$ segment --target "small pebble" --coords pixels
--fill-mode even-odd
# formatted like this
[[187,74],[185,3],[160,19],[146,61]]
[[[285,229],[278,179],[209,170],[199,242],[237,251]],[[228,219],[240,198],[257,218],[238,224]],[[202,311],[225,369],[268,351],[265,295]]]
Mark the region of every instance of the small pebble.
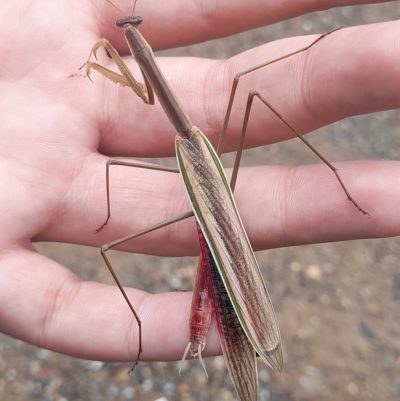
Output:
[[36,353],[36,354],[38,358],[43,360],[48,359],[51,357],[52,352],[46,349],[39,349]]
[[129,386],[128,386],[124,388],[122,392],[122,395],[124,399],[128,400],[132,399],[135,394],[135,389],[133,387]]
[[114,398],[118,395],[119,391],[117,386],[113,385],[111,385],[108,390],[108,395],[110,399],[113,399]]
[[320,298],[321,303],[325,305],[326,305],[330,304],[331,300],[329,296],[327,294],[323,294]]
[[259,390],[258,399],[261,401],[266,401],[270,400],[271,396],[271,394],[269,390],[265,389],[261,389]]
[[176,387],[175,384],[170,381],[166,381],[163,385],[162,388],[162,392],[166,394],[172,394],[176,391]]
[[358,387],[353,383],[349,383],[346,387],[346,391],[350,394],[352,395],[356,395],[358,392]]
[[152,374],[152,370],[147,366],[143,366],[140,370],[140,374],[144,380],[145,379],[151,378]]
[[295,261],[291,263],[290,268],[292,272],[299,272],[301,269],[301,264],[296,261]]
[[270,375],[267,369],[260,369],[258,377],[259,377],[259,381],[266,383],[270,382]]
[[154,384],[154,383],[153,379],[147,379],[143,381],[141,385],[142,389],[144,392],[148,392],[153,388]]
[[222,355],[217,357],[216,356],[212,362],[212,368],[216,370],[217,371],[221,372],[221,371],[225,370],[225,361]]
[[93,371],[98,371],[103,367],[104,363],[100,361],[92,361],[90,364],[90,369]]
[[306,270],[306,274],[308,278],[314,280],[318,281],[321,279],[322,275],[320,267],[317,265],[309,265]]
[[15,369],[10,369],[6,371],[5,377],[7,381],[14,381],[17,375],[17,373]]
[[313,393],[318,389],[319,385],[319,381],[317,378],[306,376],[302,376],[299,381],[304,390],[311,394],[312,393]]
[[314,24],[313,23],[310,19],[305,20],[302,24],[302,26],[303,30],[307,31],[307,32],[311,30],[312,29]]
[[344,308],[349,309],[351,306],[351,300],[348,298],[346,297],[341,299],[341,303]]

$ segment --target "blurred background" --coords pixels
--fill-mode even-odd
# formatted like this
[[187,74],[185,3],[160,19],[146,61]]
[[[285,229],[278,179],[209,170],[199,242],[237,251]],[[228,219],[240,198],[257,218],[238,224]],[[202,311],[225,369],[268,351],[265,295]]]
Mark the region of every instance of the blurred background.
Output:
[[[259,401],[368,400],[400,400],[400,270],[398,263],[400,239],[394,238],[382,240],[367,240],[286,248],[256,253],[261,269],[269,283],[269,290],[280,323],[285,353],[284,373],[276,374],[259,362]],[[105,363],[76,359],[38,348],[0,334],[0,397],[1,401],[50,400],[62,401],[95,400],[219,400],[227,401],[237,399],[222,357],[209,358],[205,362],[209,376],[207,380],[198,361],[187,361],[181,378],[178,373],[180,363],[140,363],[130,378],[127,374],[130,364]],[[325,32],[341,25],[351,26],[392,20],[400,18],[400,3],[394,2],[377,5],[346,7],[312,14],[223,39],[158,54],[164,56],[191,56],[215,58],[226,58],[267,42],[286,37]],[[400,159],[400,115],[398,111],[346,119],[308,136],[313,145],[331,161],[358,159]],[[159,258],[115,252],[111,258],[125,286],[134,286],[152,292],[192,290],[197,266],[197,258]],[[67,266],[82,278],[111,284],[112,280],[97,249],[61,244],[36,244],[38,251]],[[315,163],[315,157],[296,140],[246,151],[243,164],[298,164]],[[134,276],[130,268],[133,264],[136,270]]]

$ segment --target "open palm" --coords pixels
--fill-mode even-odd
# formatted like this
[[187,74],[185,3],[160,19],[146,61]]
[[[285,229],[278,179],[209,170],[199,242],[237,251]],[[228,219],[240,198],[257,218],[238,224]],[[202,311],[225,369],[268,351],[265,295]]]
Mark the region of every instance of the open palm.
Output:
[[[54,241],[98,246],[189,210],[179,176],[137,169],[117,170],[113,182],[113,217],[105,230],[96,236],[93,231],[103,223],[106,215],[105,188],[105,163],[109,156],[155,157],[174,155],[173,130],[158,103],[152,107],[144,105],[133,93],[93,74],[94,84],[76,73],[87,57],[93,44],[101,37],[107,37],[123,55],[126,51],[122,31],[115,27],[115,19],[121,17],[107,2],[33,1],[19,0],[1,8],[2,30],[0,80],[1,123],[0,172],[1,237],[0,254],[0,331],[39,346],[82,358],[125,361],[134,359],[137,353],[137,324],[116,288],[81,280],[67,269],[34,251],[32,241]],[[346,199],[334,178],[324,166],[261,168],[241,173],[240,179],[252,188],[246,192],[239,182],[236,195],[239,209],[248,201],[260,200],[242,218],[256,250],[304,243],[399,235],[400,225],[397,201],[400,187],[398,162],[354,162],[340,164],[340,174],[354,197],[374,218],[370,220],[362,217]],[[308,52],[271,67],[267,77],[260,73],[249,78],[238,100],[238,110],[243,110],[248,90],[256,89],[276,101],[275,105],[296,128],[305,133],[348,116],[400,107],[398,55],[400,23],[391,23],[341,30],[326,38]],[[304,46],[315,38],[303,37],[266,45],[226,61],[186,59],[162,59],[160,65],[194,123],[215,143],[221,126],[231,81],[237,72]],[[293,2],[293,9],[272,0],[269,10],[243,2],[246,20],[226,2],[226,10],[215,11],[214,26],[204,26],[193,3],[176,0],[151,11],[149,2],[138,3],[137,10],[145,19],[142,32],[156,50],[221,36],[313,10],[314,1],[307,7]],[[187,342],[190,293],[152,295],[129,288],[128,294],[143,319],[143,360],[163,360],[180,358]],[[194,254],[198,251],[193,220],[156,232],[125,245],[124,249],[134,252],[171,256]],[[256,107],[252,119],[247,146],[258,146],[291,137],[280,122],[261,107]],[[226,150],[236,148],[243,118],[239,111],[233,113]],[[220,352],[215,332],[208,342],[208,354]],[[130,0],[123,0],[117,5],[128,13],[132,5]],[[327,6],[344,5],[338,0],[332,0]],[[139,77],[137,67],[129,61],[135,76]],[[185,15],[176,23],[171,20],[177,15]],[[103,53],[102,64],[110,62]],[[178,314],[169,312],[178,308],[183,312]]]

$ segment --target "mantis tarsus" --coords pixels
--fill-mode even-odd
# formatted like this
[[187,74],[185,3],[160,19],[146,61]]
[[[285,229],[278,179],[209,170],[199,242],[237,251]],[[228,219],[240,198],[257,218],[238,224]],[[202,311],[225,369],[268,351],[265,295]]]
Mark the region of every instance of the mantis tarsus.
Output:
[[[257,97],[269,108],[319,157],[332,169],[349,199],[360,211],[366,214],[350,196],[333,166],[326,160],[257,92],[250,92],[245,113],[241,139],[230,186],[225,176],[219,158],[228,124],[236,89],[241,76],[308,49],[331,32],[322,35],[306,47],[238,74],[234,81],[218,147],[216,152],[198,128],[193,125],[176,96],[161,73],[150,47],[136,28],[143,21],[138,15],[118,20],[116,24],[124,29],[126,39],[132,55],[139,65],[144,79],[144,84],[137,82],[117,52],[106,39],[102,39],[95,44],[86,64],[86,75],[89,76],[91,69],[95,69],[109,79],[124,86],[128,86],[147,104],[154,104],[154,93],[177,131],[176,148],[178,164],[193,210],[135,234],[124,237],[103,246],[101,252],[108,267],[134,315],[139,327],[139,347],[135,366],[142,352],[141,323],[106,255],[106,251],[126,241],[194,215],[201,229],[200,236],[204,236],[207,246],[203,254],[208,253],[214,286],[214,302],[220,311],[226,310],[224,304],[228,299],[252,349],[252,357],[255,361],[255,351],[270,366],[279,371],[282,367],[282,352],[280,334],[274,311],[251,247],[236,208],[231,190],[235,185],[240,158],[253,98]],[[97,231],[101,230],[107,223],[110,217],[109,166],[114,165],[136,167],[176,172],[177,170],[118,160],[110,160],[107,164],[107,193],[108,215],[106,221]],[[109,70],[90,60],[91,55],[95,54],[100,47],[104,47],[109,55],[115,62],[121,74]],[[254,398],[254,391],[252,395],[239,394],[242,399]],[[219,287],[222,282],[226,293]],[[250,374],[253,381],[256,371]],[[232,377],[234,382],[239,378]],[[219,276],[215,273],[218,268]]]

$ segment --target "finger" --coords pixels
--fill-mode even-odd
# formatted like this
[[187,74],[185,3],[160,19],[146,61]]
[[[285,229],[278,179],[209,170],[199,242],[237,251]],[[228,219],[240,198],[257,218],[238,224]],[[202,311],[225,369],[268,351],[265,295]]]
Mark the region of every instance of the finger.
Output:
[[[138,325],[121,294],[117,288],[91,282],[83,282],[71,272],[54,262],[31,251],[21,249],[9,252],[2,262],[2,279],[0,284],[2,297],[8,301],[0,304],[0,331],[35,345],[69,355],[81,358],[108,361],[135,361],[138,351]],[[166,294],[151,295],[142,291],[129,289],[128,294],[140,317],[143,330],[142,334],[143,360],[175,360],[181,358],[189,337],[188,327],[191,293],[181,292]],[[209,352],[215,354],[220,352],[217,335],[214,328],[210,333]]]
[[[304,133],[349,116],[399,107],[400,99],[397,94],[399,76],[393,50],[397,45],[397,33],[399,22],[380,24],[339,30],[326,37],[309,50],[249,74],[242,78],[235,98],[225,151],[234,150],[240,135],[248,93],[252,90],[258,90],[299,132]],[[230,90],[234,77],[237,73],[310,44],[318,36],[311,36],[279,41],[248,51],[225,62],[200,59],[158,60],[161,68],[193,122],[216,144],[226,110]],[[152,107],[145,105],[128,89],[123,90],[97,75],[92,100],[87,106],[92,119],[98,122],[101,133],[100,152],[107,154],[131,155],[136,157],[170,156],[174,154],[173,129],[158,102]],[[251,147],[263,145],[283,140],[294,136],[275,115],[267,110],[265,106],[256,100],[251,113],[245,147]],[[132,69],[138,77],[138,68],[132,62]]]
[[[217,3],[212,1],[188,2],[177,0],[159,4],[155,7],[150,3],[138,0],[134,13],[143,17],[144,21],[140,29],[146,39],[150,43],[154,50],[177,47],[227,36],[251,29],[285,20],[304,14],[341,6],[384,2],[383,0],[377,1],[358,1],[335,0],[320,2],[310,1],[294,2],[282,2],[278,0],[271,0],[267,2],[260,0],[253,0],[249,2],[225,2]],[[115,28],[115,20],[123,16],[110,5],[104,1],[104,7],[94,9],[93,13],[98,24],[99,37],[105,37],[113,42],[119,51],[127,53],[127,47],[119,28]],[[118,6],[125,15],[130,15],[133,5],[133,0],[118,1]]]
[[[243,99],[239,96],[237,104],[244,104],[249,89],[259,91],[284,117],[297,131],[304,134],[347,117],[400,108],[400,99],[396,89],[400,82],[392,49],[397,44],[396,33],[400,26],[398,21],[340,30],[327,36],[307,51],[267,67],[268,71],[258,71],[251,75],[251,84],[243,90]],[[269,113],[264,105],[256,101],[250,118],[249,135],[246,140],[248,148],[281,141],[294,136],[273,113]],[[239,137],[242,124],[243,107],[239,106],[231,112],[233,116],[230,123],[230,138]],[[289,52],[301,48],[301,44],[295,46],[289,41],[287,52],[285,44],[277,42],[269,50],[272,60],[276,54]],[[241,70],[251,67],[248,61],[238,60]],[[264,57],[258,58],[259,54],[255,53],[250,63],[257,65]],[[233,58],[232,69],[238,70],[237,61]],[[268,140],[265,134],[261,127],[267,128]],[[232,148],[227,143],[227,150]],[[235,74],[232,70],[231,77]],[[393,85],[388,81],[388,76]]]
[[[400,167],[398,162],[372,162],[359,162],[334,163],[344,183],[356,202],[371,215],[372,219],[367,218],[354,208],[347,198],[334,175],[325,165],[317,165],[294,167],[265,167],[241,169],[235,195],[239,211],[253,247],[257,250],[296,245],[364,238],[385,237],[399,235],[400,217],[396,212],[400,186],[398,178]],[[96,191],[90,190],[86,205],[73,202],[60,211],[62,218],[53,218],[53,224],[37,239],[64,242],[70,242],[98,246],[139,231],[190,210],[180,177],[176,174],[171,174],[132,168],[116,168],[111,175],[111,218],[107,225],[98,235],[93,232],[105,221],[107,208],[104,184],[104,174],[99,180]],[[198,242],[193,217],[129,241],[118,247],[131,252],[169,256],[198,255]],[[87,179],[82,178],[82,187],[87,188]]]
[[311,166],[262,168],[266,172],[255,186],[250,202],[246,190],[252,172],[247,172],[241,180],[241,188],[237,199],[241,216],[248,225],[247,231],[254,250],[270,249],[287,246],[351,240],[358,239],[391,237],[400,235],[396,201],[399,194],[400,186],[396,179],[400,166],[399,162],[384,162],[359,161],[334,163],[351,196],[370,214],[369,218],[356,209],[348,199],[334,175],[325,165]]

